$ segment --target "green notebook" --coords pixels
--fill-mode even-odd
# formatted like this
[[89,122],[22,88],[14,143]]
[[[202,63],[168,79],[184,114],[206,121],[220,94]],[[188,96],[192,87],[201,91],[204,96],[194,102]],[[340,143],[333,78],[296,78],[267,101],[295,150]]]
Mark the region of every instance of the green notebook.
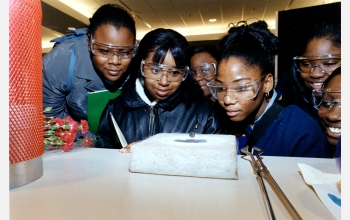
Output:
[[104,90],[92,92],[88,92],[88,119],[87,119],[89,126],[89,131],[95,134],[96,134],[98,128],[101,115],[106,105],[110,99],[113,99],[120,95],[123,89],[119,89],[118,91],[112,92],[108,90]]

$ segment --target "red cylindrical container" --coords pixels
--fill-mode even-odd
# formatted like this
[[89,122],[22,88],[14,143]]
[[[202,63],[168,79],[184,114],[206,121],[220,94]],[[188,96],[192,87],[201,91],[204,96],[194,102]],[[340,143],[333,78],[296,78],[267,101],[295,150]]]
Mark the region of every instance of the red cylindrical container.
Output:
[[43,124],[42,82],[42,53],[41,44],[42,36],[41,32],[42,18],[42,10],[40,0],[10,0],[9,3],[9,100],[9,137],[10,189],[12,189],[29,183],[39,178],[43,175],[43,169],[42,154],[44,153]]

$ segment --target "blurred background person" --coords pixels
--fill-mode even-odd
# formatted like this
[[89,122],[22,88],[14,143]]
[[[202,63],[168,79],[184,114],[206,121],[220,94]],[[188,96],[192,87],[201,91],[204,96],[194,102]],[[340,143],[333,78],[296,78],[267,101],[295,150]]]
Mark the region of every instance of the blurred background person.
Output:
[[205,96],[210,98],[214,103],[216,100],[210,96],[212,95],[208,89],[207,83],[215,79],[217,64],[218,52],[217,48],[211,45],[199,45],[191,48],[190,57],[190,67],[193,74],[195,80],[201,87]]

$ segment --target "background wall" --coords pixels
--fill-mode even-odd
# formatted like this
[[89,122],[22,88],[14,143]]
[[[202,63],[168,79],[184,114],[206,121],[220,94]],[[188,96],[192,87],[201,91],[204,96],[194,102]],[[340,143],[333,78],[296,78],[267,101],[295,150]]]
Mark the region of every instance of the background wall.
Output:
[[333,21],[341,24],[341,1],[336,3],[328,4],[310,7],[277,12],[277,17],[276,34],[284,46],[283,51],[278,56],[277,69],[279,78],[283,75],[284,71],[288,69],[292,64],[292,60],[294,56],[294,51],[300,39],[306,31],[312,27],[318,22]]

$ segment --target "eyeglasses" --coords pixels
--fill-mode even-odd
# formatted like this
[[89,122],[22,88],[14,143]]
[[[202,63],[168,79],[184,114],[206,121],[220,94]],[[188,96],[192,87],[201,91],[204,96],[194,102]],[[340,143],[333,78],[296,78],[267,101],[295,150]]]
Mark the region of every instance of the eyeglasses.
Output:
[[90,48],[92,53],[97,56],[104,58],[109,59],[115,55],[117,55],[119,59],[129,59],[134,57],[137,51],[138,44],[135,44],[131,46],[118,46],[110,44],[106,44],[95,41],[91,34]]
[[328,54],[328,55],[313,57],[307,57],[297,56],[293,58],[296,67],[299,72],[309,74],[313,72],[316,67],[323,73],[327,74],[331,74],[334,70],[340,66],[341,66],[341,55],[339,54]]
[[245,101],[253,99],[256,97],[259,91],[259,86],[261,82],[261,80],[265,78],[265,76],[264,76],[259,79],[255,80],[244,80],[237,82],[226,84],[228,83],[221,83],[214,80],[210,81],[207,85],[209,89],[209,90],[213,97],[220,101],[224,101],[225,97],[230,97],[230,98],[235,100],[236,101]]
[[181,82],[185,80],[187,76],[189,71],[189,67],[188,66],[182,67],[168,66],[168,65],[152,63],[146,63],[144,59],[143,61],[142,59],[140,69],[141,67],[141,74],[146,78],[154,80],[159,81],[161,77],[165,74],[165,75],[168,79],[168,82]]
[[319,107],[320,109],[325,108],[329,111],[330,110],[332,109],[336,102],[337,104],[338,102],[338,107],[341,108],[341,99],[336,99],[334,100],[322,100],[321,104],[320,102],[320,107]]
[[197,67],[192,68],[191,70],[194,76],[199,76],[203,78],[208,78],[208,77],[216,75],[216,68],[217,68],[215,63],[206,63],[202,65]]
[[333,93],[340,93],[341,95],[341,91],[337,90],[329,90],[325,91],[322,87],[322,89],[314,90],[312,92],[312,97],[313,105],[315,109],[319,110],[323,108],[327,109],[328,111],[332,109],[336,102],[337,103],[338,103],[339,108],[341,108],[341,99],[333,99],[329,96]]

